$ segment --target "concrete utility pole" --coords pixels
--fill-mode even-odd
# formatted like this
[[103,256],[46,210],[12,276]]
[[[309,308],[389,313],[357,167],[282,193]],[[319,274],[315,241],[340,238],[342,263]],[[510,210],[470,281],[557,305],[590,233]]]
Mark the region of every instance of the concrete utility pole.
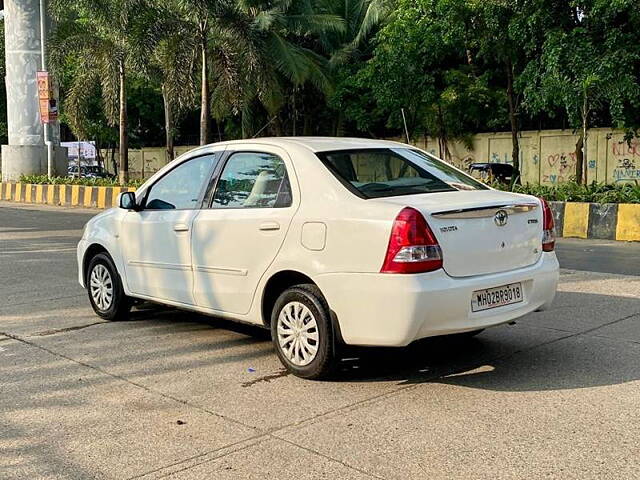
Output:
[[[36,73],[43,66],[42,47],[40,13],[40,0],[5,0],[4,6],[6,67],[7,115],[9,145],[2,145],[2,181],[17,181],[22,174],[38,174],[47,173],[47,149],[44,142],[44,129],[40,119]],[[51,135],[47,135],[47,139],[53,142],[51,146],[52,151],[51,174],[66,175],[66,149],[59,147],[59,124],[55,123],[49,126]]]
[[[46,0],[40,0],[39,7],[40,32],[41,60],[41,71],[47,71],[47,21]],[[51,133],[52,127],[51,123],[47,123],[43,124],[44,142],[47,149],[47,174],[49,177],[53,177],[54,148],[53,143],[51,140]]]

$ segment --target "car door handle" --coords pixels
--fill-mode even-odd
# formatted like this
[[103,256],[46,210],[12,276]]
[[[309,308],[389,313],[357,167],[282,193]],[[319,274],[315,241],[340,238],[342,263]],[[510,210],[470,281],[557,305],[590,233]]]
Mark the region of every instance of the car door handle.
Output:
[[262,231],[273,231],[278,230],[280,229],[280,225],[276,222],[265,222],[267,223],[262,223],[259,228]]
[[180,223],[176,224],[174,224],[173,229],[176,232],[184,232],[189,230],[189,229],[188,225]]

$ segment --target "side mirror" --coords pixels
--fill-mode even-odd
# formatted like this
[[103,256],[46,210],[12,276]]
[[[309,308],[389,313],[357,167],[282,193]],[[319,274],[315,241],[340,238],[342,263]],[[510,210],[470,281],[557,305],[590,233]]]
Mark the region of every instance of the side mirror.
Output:
[[119,207],[128,210],[133,210],[138,211],[139,207],[136,202],[136,197],[134,192],[124,192],[120,194]]

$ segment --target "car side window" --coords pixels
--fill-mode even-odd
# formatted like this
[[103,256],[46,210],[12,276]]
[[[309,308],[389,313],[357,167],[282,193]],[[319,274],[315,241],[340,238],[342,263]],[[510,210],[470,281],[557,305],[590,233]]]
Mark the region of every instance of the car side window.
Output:
[[285,165],[281,158],[274,154],[257,152],[238,152],[230,156],[221,174],[217,184],[212,204],[213,208],[280,208],[290,206],[292,201],[291,194],[291,189]]
[[193,158],[179,165],[165,175],[152,185],[146,199],[145,208],[150,210],[163,209],[193,209],[198,208],[198,203],[203,187],[208,181],[216,160],[216,154],[211,154]]

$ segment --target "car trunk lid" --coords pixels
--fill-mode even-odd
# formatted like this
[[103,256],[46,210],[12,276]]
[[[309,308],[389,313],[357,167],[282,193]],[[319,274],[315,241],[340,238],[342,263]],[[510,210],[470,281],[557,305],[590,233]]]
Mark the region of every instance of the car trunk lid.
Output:
[[391,197],[376,200],[415,208],[421,212],[436,236],[443,253],[443,267],[447,274],[454,277],[464,277],[502,272],[525,267],[533,264],[540,258],[542,233],[542,210],[539,200],[534,197],[493,190],[474,191],[462,191]]

